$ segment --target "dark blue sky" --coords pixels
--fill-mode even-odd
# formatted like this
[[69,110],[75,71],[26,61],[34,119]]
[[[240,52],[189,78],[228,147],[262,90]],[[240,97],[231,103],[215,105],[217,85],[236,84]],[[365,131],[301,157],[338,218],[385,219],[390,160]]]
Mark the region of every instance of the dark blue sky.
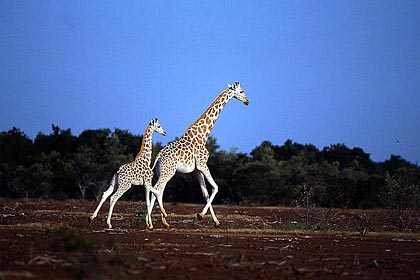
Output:
[[16,126],[33,139],[39,132],[50,133],[52,123],[77,135],[85,129],[106,128],[121,128],[142,135],[147,122],[157,116],[168,133],[168,137],[156,136],[154,140],[166,143],[181,135],[226,86],[226,82],[240,81],[250,101],[248,108],[234,99],[227,105],[212,132],[223,149],[237,147],[240,151],[248,153],[265,139],[281,146],[287,138],[300,143],[313,143],[320,149],[331,144],[343,143],[350,147],[362,147],[376,161],[383,161],[395,153],[412,162],[420,161],[420,1],[148,1],[14,1],[1,0],[0,8],[0,132]]

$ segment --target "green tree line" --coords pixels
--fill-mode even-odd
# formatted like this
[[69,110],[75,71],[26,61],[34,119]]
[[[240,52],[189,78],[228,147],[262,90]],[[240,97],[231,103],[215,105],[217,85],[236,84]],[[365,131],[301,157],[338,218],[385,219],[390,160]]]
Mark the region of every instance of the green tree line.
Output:
[[[320,207],[359,208],[389,208],[401,210],[420,208],[420,167],[403,159],[397,155],[391,155],[389,159],[382,162],[375,162],[370,159],[370,155],[359,148],[350,148],[343,144],[334,144],[320,150],[312,144],[300,144],[288,139],[281,147],[265,140],[249,154],[241,153],[233,149],[229,151],[221,150],[215,137],[210,137],[207,143],[207,147],[211,154],[208,164],[213,176],[220,187],[215,202],[220,203],[252,205],[299,205],[302,195],[310,192],[312,202]],[[50,135],[39,133],[33,141],[17,127],[0,134],[0,197],[15,198],[23,197],[53,199],[98,199],[119,166],[134,159],[141,146],[142,136],[131,134],[128,130],[106,129],[85,130],[78,136],[73,136],[70,129],[61,129],[53,124]],[[164,201],[189,202],[203,202],[201,191],[194,174],[178,174],[167,184]],[[135,186],[122,198],[133,200],[144,199],[144,188]],[[162,143],[158,142],[153,146],[153,158],[162,147]]]

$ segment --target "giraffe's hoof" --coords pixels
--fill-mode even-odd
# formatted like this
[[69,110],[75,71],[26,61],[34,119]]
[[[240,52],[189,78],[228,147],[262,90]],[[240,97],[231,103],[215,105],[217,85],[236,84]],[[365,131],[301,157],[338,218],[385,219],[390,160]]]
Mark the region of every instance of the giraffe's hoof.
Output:
[[164,223],[164,227],[167,229],[169,229],[170,228],[170,224],[166,223],[165,225]]
[[197,219],[200,221],[202,221],[203,217],[204,216],[200,213],[197,213]]
[[220,222],[218,222],[213,225],[215,226],[213,227],[220,228]]
[[93,218],[91,216],[87,218],[89,219],[88,220],[88,221],[90,225],[93,221]]

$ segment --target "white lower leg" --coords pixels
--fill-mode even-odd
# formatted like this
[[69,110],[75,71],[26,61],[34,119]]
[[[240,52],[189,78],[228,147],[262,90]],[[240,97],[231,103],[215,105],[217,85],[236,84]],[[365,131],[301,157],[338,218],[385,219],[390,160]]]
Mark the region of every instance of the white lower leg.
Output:
[[156,196],[158,196],[159,192],[156,188],[152,187],[151,186],[150,191]]
[[[218,189],[217,188],[213,188],[212,194],[211,194],[210,198],[204,208],[201,214],[203,217],[206,214],[209,208],[210,206],[211,208],[211,204],[214,198],[218,191]],[[213,212],[214,214],[214,211]]]
[[117,196],[113,195],[110,200],[110,206],[108,215],[107,220],[108,228],[111,229],[112,227],[111,222],[111,218],[113,211],[113,209],[120,196]]
[[150,186],[147,186],[146,184],[145,188],[146,188],[145,192],[146,200],[146,213],[145,220],[147,228],[150,228],[151,224],[150,226],[150,221],[148,217],[148,211],[150,203]]
[[103,193],[101,200],[93,214],[90,217],[91,222],[97,215],[100,209],[105,201],[111,194],[113,190],[114,189],[110,187],[108,190]]
[[89,221],[92,222],[92,221],[97,215],[102,205],[109,196],[111,195],[115,188],[117,181],[117,174],[116,172],[112,178],[112,179],[108,188],[102,195],[101,200],[93,214],[90,216]]
[[167,222],[166,220],[167,214],[163,206],[163,200],[162,195],[163,197],[163,192],[161,192],[157,197],[158,202],[161,212],[161,218],[163,225],[167,228],[171,227],[170,226]]
[[[203,173],[197,169],[196,170],[195,172],[201,188],[203,195],[204,199],[205,198],[207,204],[209,201],[209,195],[207,190],[205,181]],[[209,209],[213,220],[216,226],[217,226],[220,224],[215,214],[212,206],[210,205]],[[198,214],[198,219],[200,220],[204,217],[200,214]]]
[[210,205],[209,208],[209,210],[211,214],[213,221],[216,226],[220,225],[220,223],[217,218],[213,209],[212,205]]
[[[214,198],[218,191],[218,187],[211,175],[206,164],[201,164],[202,168],[196,171],[196,174],[198,179],[204,196],[206,200],[206,204],[202,212],[198,214],[197,215],[199,220],[201,220],[204,215],[206,214],[208,209],[210,209],[210,212],[213,220],[215,224],[215,226],[219,226],[220,224],[214,212],[213,208],[211,204],[212,203]],[[205,177],[212,187],[212,193],[210,197],[209,197],[207,189],[205,183],[204,177]]]
[[148,222],[147,226],[148,226],[149,229],[153,229],[153,227],[151,215],[154,205],[156,198],[153,194],[149,205],[148,206],[146,217],[146,222]]

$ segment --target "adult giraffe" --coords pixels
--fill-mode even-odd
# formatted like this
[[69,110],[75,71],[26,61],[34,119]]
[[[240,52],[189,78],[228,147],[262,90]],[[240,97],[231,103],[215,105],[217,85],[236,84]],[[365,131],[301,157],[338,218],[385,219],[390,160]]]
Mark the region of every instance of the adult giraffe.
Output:
[[[222,110],[229,100],[235,98],[241,101],[246,105],[250,104],[239,82],[232,83],[232,85],[228,84],[228,88],[220,93],[214,101],[196,121],[190,125],[180,139],[167,145],[158,153],[152,171],[156,165],[156,173],[158,177],[158,181],[151,190],[154,195],[148,208],[147,226],[152,230],[151,214],[156,197],[161,211],[162,222],[167,228],[169,225],[166,221],[167,214],[163,206],[163,194],[165,187],[168,182],[174,175],[178,171],[182,173],[192,173],[194,170],[200,184],[203,195],[207,202],[201,213],[196,214],[200,221],[209,209],[215,226],[219,226],[220,224],[215,214],[211,204],[215,196],[218,191],[218,187],[211,174],[207,165],[209,153],[205,146],[206,142],[211,131]],[[206,187],[205,180],[206,178],[212,187],[212,192],[210,197]]]

